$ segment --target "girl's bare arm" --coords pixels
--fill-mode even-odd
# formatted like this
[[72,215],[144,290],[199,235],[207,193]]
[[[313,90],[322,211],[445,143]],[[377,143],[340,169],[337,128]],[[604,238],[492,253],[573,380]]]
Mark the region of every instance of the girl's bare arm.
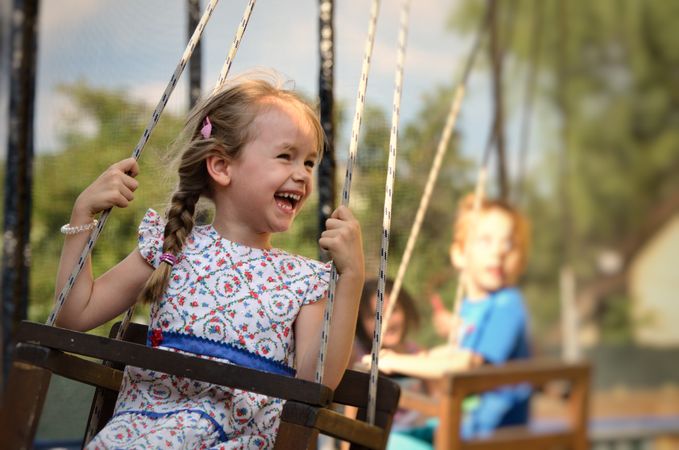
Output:
[[[131,306],[136,299],[137,295],[154,269],[145,262],[139,252],[135,250],[122,261],[96,280],[93,275],[91,261],[89,255],[56,320],[56,325],[79,330],[89,330],[111,319]],[[75,203],[69,223],[73,226],[85,225],[92,222],[94,216],[98,213],[114,206],[125,207],[133,200],[133,193],[138,184],[134,177],[138,172],[138,166],[134,158],[128,158],[112,165],[81,193]],[[61,292],[88,240],[89,233],[84,232],[65,237],[57,275],[56,292]]]
[[[339,383],[347,367],[353,343],[359,302],[364,280],[364,264],[360,226],[348,208],[340,206],[326,223],[326,229],[318,243],[331,254],[339,275],[336,286],[333,312],[327,350],[324,383],[334,389]],[[320,346],[320,332],[322,325],[325,300],[303,307],[296,321],[296,335],[298,363],[298,377],[313,380]]]

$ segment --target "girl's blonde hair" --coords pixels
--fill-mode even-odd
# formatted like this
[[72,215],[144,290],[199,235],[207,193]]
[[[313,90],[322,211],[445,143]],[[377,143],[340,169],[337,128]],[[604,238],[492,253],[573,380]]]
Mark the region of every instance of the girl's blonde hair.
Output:
[[[498,210],[506,214],[512,219],[513,227],[513,244],[516,249],[518,258],[516,269],[516,273],[511,274],[513,279],[518,278],[523,272],[525,268],[528,255],[530,240],[530,226],[527,218],[515,208],[502,200],[495,200],[483,198],[481,202],[480,209],[481,213],[493,210]],[[459,203],[455,220],[453,224],[453,238],[450,250],[452,252],[454,248],[464,249],[466,241],[473,218],[474,194],[466,194]]]
[[[220,90],[197,105],[189,115],[184,130],[183,149],[177,158],[178,185],[172,196],[166,214],[167,223],[164,232],[163,252],[178,256],[181,252],[185,240],[193,228],[196,205],[201,197],[212,198],[212,189],[206,165],[207,158],[214,155],[233,161],[239,157],[245,145],[254,138],[253,122],[259,113],[279,102],[293,106],[306,119],[313,130],[319,155],[323,150],[324,134],[314,109],[292,90],[286,89],[280,79],[241,77],[230,81]],[[142,302],[151,303],[159,300],[167,287],[172,266],[161,262],[147,282],[140,295]],[[207,116],[212,125],[211,135],[205,139],[200,132]]]

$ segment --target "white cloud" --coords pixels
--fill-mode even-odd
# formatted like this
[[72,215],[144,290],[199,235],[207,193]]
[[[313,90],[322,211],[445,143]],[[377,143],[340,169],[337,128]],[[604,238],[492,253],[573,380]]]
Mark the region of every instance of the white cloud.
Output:
[[94,1],[72,0],[52,0],[41,2],[40,11],[40,32],[48,34],[68,32],[87,22],[101,19],[102,12],[111,6],[111,0],[98,0]]
[[74,104],[69,97],[59,93],[54,93],[41,99],[38,105],[36,121],[37,119],[36,131],[38,134],[38,140],[37,147],[44,152],[54,151],[58,149],[60,144],[60,139],[66,127],[82,132],[86,135],[90,135],[96,132],[96,125],[85,117],[78,115]]
[[[140,84],[136,84],[130,88],[129,93],[132,98],[140,100],[151,107],[155,108],[168,84],[161,81],[149,81],[151,82]],[[165,109],[177,112],[181,111],[185,111],[188,103],[188,93],[186,83],[180,83],[175,87]]]

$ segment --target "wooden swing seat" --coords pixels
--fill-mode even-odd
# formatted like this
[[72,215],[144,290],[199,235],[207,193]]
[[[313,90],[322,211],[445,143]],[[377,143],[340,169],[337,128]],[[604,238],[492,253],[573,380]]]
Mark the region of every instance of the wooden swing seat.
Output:
[[[506,449],[529,450],[585,450],[589,448],[588,435],[588,414],[590,377],[591,367],[587,362],[574,363],[546,360],[527,360],[512,362],[502,365],[489,365],[461,372],[446,374],[440,378],[440,391],[436,398],[407,391],[402,392],[400,407],[415,410],[429,416],[438,417],[440,421],[434,439],[435,450],[502,450]],[[564,394],[559,400],[565,403],[565,421],[550,427],[538,427],[531,425],[501,428],[489,436],[467,440],[462,439],[459,432],[462,419],[462,402],[467,396],[483,393],[503,386],[526,383],[536,390],[543,390],[553,383],[559,383],[559,391]]]
[[[102,389],[106,395],[102,414],[101,427],[111,417],[116,396],[121,384],[124,365],[129,365],[275,397],[286,400],[275,445],[275,449],[315,449],[319,433],[350,442],[353,449],[384,449],[399,400],[400,387],[386,377],[379,377],[375,425],[348,418],[330,408],[332,403],[360,408],[359,419],[365,418],[369,374],[348,370],[334,392],[326,386],[316,383],[145,346],[147,326],[131,323],[122,341],[30,322],[23,322],[17,330],[15,353],[0,412],[0,440],[5,448],[31,449],[52,373]],[[98,359],[111,363],[110,367],[90,359]]]

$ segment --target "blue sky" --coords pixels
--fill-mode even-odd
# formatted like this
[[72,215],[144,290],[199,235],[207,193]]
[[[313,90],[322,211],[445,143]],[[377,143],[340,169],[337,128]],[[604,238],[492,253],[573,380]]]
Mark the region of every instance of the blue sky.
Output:
[[[93,85],[125,89],[152,105],[156,104],[183,51],[185,44],[185,0],[42,0],[40,15],[38,90],[36,109],[36,151],[48,151],[58,147],[58,129],[68,120],[69,104],[56,90],[57,85],[83,79]],[[252,67],[272,67],[293,79],[300,90],[314,94],[317,89],[317,0],[258,0],[247,31],[231,72],[236,73]],[[406,60],[402,106],[402,122],[411,118],[421,109],[423,96],[437,85],[456,80],[470,46],[469,40],[446,30],[445,19],[458,2],[449,0],[422,0],[413,2]],[[370,0],[336,1],[335,23],[336,44],[335,96],[349,107],[349,119],[353,113],[369,16]],[[383,1],[378,22],[373,62],[368,85],[368,102],[382,105],[388,112],[391,108],[400,1]],[[203,37],[204,91],[209,90],[215,82],[247,0],[221,0]],[[481,154],[490,121],[487,74],[477,71],[473,75],[458,128],[463,132],[463,149],[467,154]],[[184,77],[167,108],[179,113],[185,110],[187,93]],[[0,92],[3,98],[1,137],[6,143],[6,75]],[[1,0],[4,18],[11,0]],[[2,71],[8,68],[5,58]]]

